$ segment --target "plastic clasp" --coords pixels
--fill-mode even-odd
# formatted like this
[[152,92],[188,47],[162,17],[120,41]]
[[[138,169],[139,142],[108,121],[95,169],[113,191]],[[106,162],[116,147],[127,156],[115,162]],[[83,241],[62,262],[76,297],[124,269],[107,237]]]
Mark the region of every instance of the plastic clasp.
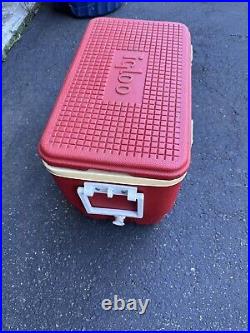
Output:
[[[121,226],[124,225],[124,221],[126,217],[141,218],[143,217],[144,201],[144,197],[143,193],[138,193],[136,187],[121,185],[108,184],[104,183],[99,183],[85,182],[83,187],[78,187],[77,192],[80,198],[87,213],[92,214],[114,216],[115,218],[113,224]],[[90,202],[89,198],[94,196],[95,193],[99,193],[106,194],[108,198],[113,198],[114,195],[126,196],[128,201],[132,201],[137,202],[137,211],[108,208],[102,207],[93,207]]]

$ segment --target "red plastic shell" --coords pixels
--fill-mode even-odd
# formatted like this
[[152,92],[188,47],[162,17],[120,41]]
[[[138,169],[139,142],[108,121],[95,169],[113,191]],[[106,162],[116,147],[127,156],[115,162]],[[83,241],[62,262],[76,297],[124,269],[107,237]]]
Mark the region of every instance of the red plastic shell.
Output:
[[[138,192],[144,194],[144,209],[143,218],[126,218],[126,222],[133,222],[139,224],[152,224],[159,223],[161,220],[173,207],[181,185],[181,182],[171,187],[156,187],[138,186]],[[104,219],[112,221],[115,217],[109,216],[92,215],[88,215],[77,193],[77,188],[80,186],[84,186],[84,181],[54,176],[55,181],[58,186],[66,198],[79,210],[90,218]],[[100,196],[102,195],[95,194],[91,200],[92,206],[132,210],[136,210],[135,203],[127,200],[122,196],[115,196],[111,199],[108,199],[106,195]]]
[[93,169],[121,172],[136,176],[158,179],[172,179],[182,176],[188,169],[190,162],[191,140],[191,43],[189,31],[185,25],[179,23],[109,18],[99,18],[91,20],[68,73],[40,142],[39,151],[42,158],[50,165],[84,170]]

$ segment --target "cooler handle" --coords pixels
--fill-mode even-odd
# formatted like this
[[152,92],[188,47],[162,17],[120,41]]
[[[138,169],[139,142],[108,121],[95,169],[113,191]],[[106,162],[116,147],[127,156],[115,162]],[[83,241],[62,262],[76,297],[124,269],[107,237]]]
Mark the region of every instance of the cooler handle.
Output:
[[[128,186],[122,185],[118,185],[103,183],[85,182],[83,187],[78,187],[77,192],[81,200],[86,211],[90,214],[105,215],[114,216],[115,218],[113,224],[120,226],[124,226],[124,221],[126,217],[139,218],[143,218],[144,198],[143,193],[137,193],[137,187]],[[107,198],[111,198],[115,195],[127,196],[127,200],[137,202],[137,210],[135,211],[126,210],[100,207],[93,207],[90,202],[89,197],[93,197],[95,193],[107,194]]]

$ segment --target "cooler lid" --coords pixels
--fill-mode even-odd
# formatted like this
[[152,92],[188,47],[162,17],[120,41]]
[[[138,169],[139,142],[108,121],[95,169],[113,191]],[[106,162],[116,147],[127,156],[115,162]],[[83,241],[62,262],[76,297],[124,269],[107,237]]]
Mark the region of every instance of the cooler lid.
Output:
[[179,23],[107,18],[98,18],[91,20],[62,87],[40,142],[39,151],[42,159],[50,165],[84,170],[93,169],[121,172],[137,176],[159,179],[173,179],[181,176],[186,172],[190,162],[191,138],[191,44],[189,31],[185,25]]

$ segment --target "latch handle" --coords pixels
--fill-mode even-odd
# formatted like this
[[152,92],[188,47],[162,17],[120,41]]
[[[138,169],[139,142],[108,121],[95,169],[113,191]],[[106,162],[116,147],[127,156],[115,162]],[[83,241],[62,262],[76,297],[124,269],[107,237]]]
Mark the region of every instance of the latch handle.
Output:
[[[143,193],[138,193],[136,187],[121,185],[108,184],[104,183],[99,183],[85,182],[83,187],[78,187],[77,192],[80,198],[87,213],[92,214],[113,216],[115,217],[114,224],[117,225],[124,225],[124,220],[126,217],[139,218],[143,218],[144,198]],[[110,208],[100,207],[93,207],[90,202],[89,197],[93,197],[95,193],[99,193],[106,194],[108,198],[112,198],[115,195],[119,195],[126,196],[128,201],[132,201],[137,202],[137,211]]]

